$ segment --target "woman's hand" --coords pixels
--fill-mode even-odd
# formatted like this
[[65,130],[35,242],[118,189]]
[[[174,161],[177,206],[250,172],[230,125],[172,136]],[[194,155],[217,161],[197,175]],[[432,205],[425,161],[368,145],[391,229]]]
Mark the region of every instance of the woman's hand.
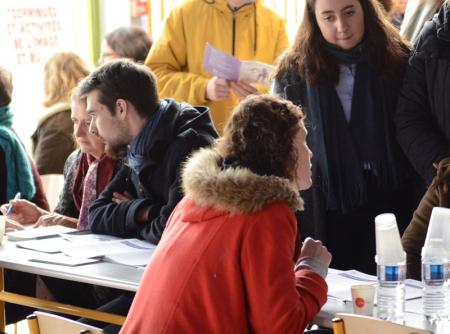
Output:
[[12,200],[7,204],[2,205],[0,208],[1,212],[5,215],[9,207],[13,204],[13,212],[7,217],[14,221],[21,224],[32,224],[36,222],[41,216],[50,213],[38,207],[33,203],[27,200],[20,199],[18,200]]
[[112,201],[116,203],[121,203],[119,202],[133,200],[134,198],[131,194],[125,191],[124,193],[114,192],[113,194]]
[[24,226],[21,224],[17,222],[10,219],[6,219],[5,232],[10,232],[19,231],[24,229]]
[[315,240],[308,237],[303,243],[300,256],[300,260],[307,258],[311,258],[317,261],[326,267],[329,267],[332,257],[330,253],[320,240]]
[[33,228],[50,226],[57,225],[65,225],[65,223],[66,217],[57,213],[51,213],[40,216],[39,218],[33,226]]

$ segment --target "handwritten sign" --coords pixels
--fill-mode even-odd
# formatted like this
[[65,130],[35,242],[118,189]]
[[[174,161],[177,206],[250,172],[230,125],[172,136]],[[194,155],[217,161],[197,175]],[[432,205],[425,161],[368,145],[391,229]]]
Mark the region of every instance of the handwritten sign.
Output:
[[35,7],[12,7],[6,8],[6,27],[7,37],[13,45],[17,64],[36,63],[41,62],[44,54],[51,50],[54,52],[61,47],[61,43],[63,30],[62,18],[59,14],[57,6]]

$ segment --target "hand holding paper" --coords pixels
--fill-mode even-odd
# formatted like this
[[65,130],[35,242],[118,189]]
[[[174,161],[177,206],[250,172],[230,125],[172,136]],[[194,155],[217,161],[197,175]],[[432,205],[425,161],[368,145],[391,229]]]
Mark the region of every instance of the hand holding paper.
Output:
[[236,82],[230,81],[230,86],[235,93],[239,100],[241,100],[245,98],[249,95],[251,95],[260,94],[259,90],[255,87],[250,84],[243,81],[240,81]]
[[206,91],[206,98],[212,101],[222,101],[228,99],[230,91],[230,89],[229,85],[227,81],[223,79],[219,79],[219,78],[215,76],[209,80]]
[[271,85],[271,77],[274,67],[271,65],[255,61],[242,61],[237,58],[219,50],[207,43],[205,48],[204,67],[218,78],[236,82],[240,82],[242,81],[259,83],[268,87]]

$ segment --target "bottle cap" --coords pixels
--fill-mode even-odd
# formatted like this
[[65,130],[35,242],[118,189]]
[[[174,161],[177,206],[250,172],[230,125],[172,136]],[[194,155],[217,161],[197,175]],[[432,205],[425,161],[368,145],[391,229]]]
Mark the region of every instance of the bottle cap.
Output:
[[[426,248],[430,245],[431,240],[441,240],[445,249],[447,256],[450,256],[450,208],[434,207],[431,215],[428,229],[423,249]],[[435,246],[436,241],[433,241]]]
[[403,249],[396,220],[395,215],[391,213],[379,214],[375,219],[376,252],[375,260],[378,265],[391,266],[395,266],[406,263],[406,255]]

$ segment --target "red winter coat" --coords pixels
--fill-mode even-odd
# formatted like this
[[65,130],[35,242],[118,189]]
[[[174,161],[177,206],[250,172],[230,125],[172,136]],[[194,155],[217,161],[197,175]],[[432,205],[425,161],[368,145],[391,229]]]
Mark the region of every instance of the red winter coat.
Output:
[[183,185],[186,195],[173,212],[159,244],[148,266],[121,333],[125,334],[150,333],[284,333],[301,333],[326,301],[327,287],[324,279],[313,271],[304,269],[294,273],[294,265],[298,256],[296,220],[292,210],[302,206],[298,192],[288,180],[272,176],[259,176],[246,169],[230,169],[222,170],[217,166],[221,158],[212,150],[202,150],[189,161],[183,175]]

